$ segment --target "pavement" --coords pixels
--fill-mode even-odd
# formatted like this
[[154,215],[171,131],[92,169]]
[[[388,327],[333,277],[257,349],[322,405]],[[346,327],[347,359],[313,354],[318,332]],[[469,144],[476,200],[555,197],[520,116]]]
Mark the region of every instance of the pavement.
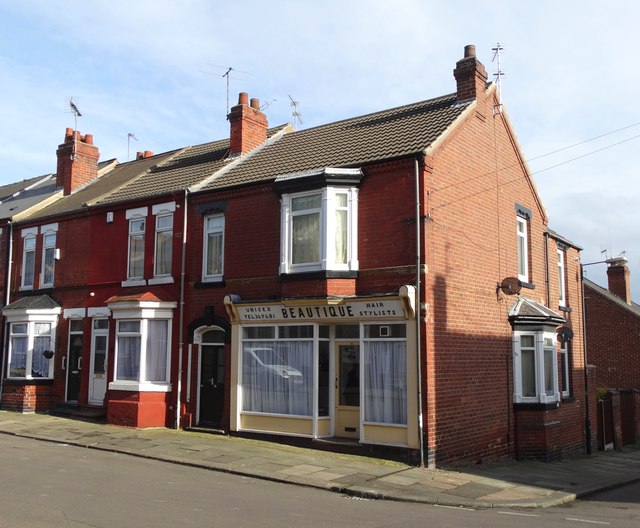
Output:
[[22,414],[0,410],[0,433],[105,451],[290,484],[317,488],[362,498],[391,500],[469,508],[537,508],[561,505],[600,491],[640,481],[640,445],[620,451],[599,452],[572,457],[559,462],[546,463],[533,461],[492,463],[452,469],[427,469],[392,461],[364,456],[350,455],[247,438],[168,429],[134,429],[43,414]]

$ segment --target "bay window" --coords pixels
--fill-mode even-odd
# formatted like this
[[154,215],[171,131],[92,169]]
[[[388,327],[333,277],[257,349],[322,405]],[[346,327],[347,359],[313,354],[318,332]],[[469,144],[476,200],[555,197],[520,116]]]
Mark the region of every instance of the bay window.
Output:
[[114,390],[147,391],[170,391],[171,325],[176,302],[150,301],[121,301],[116,299],[108,304],[116,323],[116,331],[114,381],[109,384],[109,389]]
[[42,378],[49,379],[53,378],[54,323],[49,321],[24,321],[10,323],[9,352],[9,378],[37,379]]
[[514,382],[515,388],[514,403],[551,403],[559,401],[558,378],[558,363],[556,355],[556,332],[532,331],[514,331],[513,336],[513,346],[515,377]]

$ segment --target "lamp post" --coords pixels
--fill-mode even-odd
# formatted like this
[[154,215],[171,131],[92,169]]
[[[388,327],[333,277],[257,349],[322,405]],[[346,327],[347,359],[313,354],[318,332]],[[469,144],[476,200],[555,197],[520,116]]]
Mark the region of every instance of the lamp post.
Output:
[[580,263],[581,292],[582,294],[581,304],[582,310],[583,332],[583,351],[584,373],[585,408],[585,424],[586,446],[586,453],[590,455],[592,452],[592,433],[590,415],[588,382],[587,361],[587,342],[586,319],[585,288],[584,290],[584,267],[592,265],[606,263],[606,261],[598,261],[584,264]]

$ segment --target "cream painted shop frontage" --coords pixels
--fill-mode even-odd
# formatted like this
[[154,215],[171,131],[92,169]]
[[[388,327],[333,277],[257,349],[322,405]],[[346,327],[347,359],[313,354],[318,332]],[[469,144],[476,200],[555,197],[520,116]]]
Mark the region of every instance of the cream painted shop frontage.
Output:
[[230,294],[224,300],[232,325],[230,430],[296,436],[318,439],[334,437],[356,439],[359,443],[418,448],[417,364],[415,310],[415,288],[404,285],[397,294],[372,297],[324,298],[299,298],[274,302],[246,302]]

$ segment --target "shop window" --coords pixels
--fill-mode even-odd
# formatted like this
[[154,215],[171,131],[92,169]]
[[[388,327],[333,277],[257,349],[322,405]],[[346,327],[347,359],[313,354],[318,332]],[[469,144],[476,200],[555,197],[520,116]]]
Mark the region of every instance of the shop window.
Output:
[[559,401],[558,382],[558,363],[556,353],[556,339],[554,333],[516,331],[513,335],[514,367],[515,371],[515,403],[551,403]]
[[275,339],[246,339],[247,334],[255,333],[258,328],[245,328],[245,339],[243,339],[241,373],[243,401],[242,405],[243,411],[250,412],[302,416],[313,416],[313,405],[314,342],[312,337],[297,338],[284,336],[306,335],[313,326],[306,325],[302,327],[289,327],[285,332],[284,327],[269,328],[278,331],[273,333]]
[[364,374],[364,413],[366,422],[407,425],[407,397],[406,326],[402,324],[389,324],[387,325],[364,325],[364,345],[363,352]]

